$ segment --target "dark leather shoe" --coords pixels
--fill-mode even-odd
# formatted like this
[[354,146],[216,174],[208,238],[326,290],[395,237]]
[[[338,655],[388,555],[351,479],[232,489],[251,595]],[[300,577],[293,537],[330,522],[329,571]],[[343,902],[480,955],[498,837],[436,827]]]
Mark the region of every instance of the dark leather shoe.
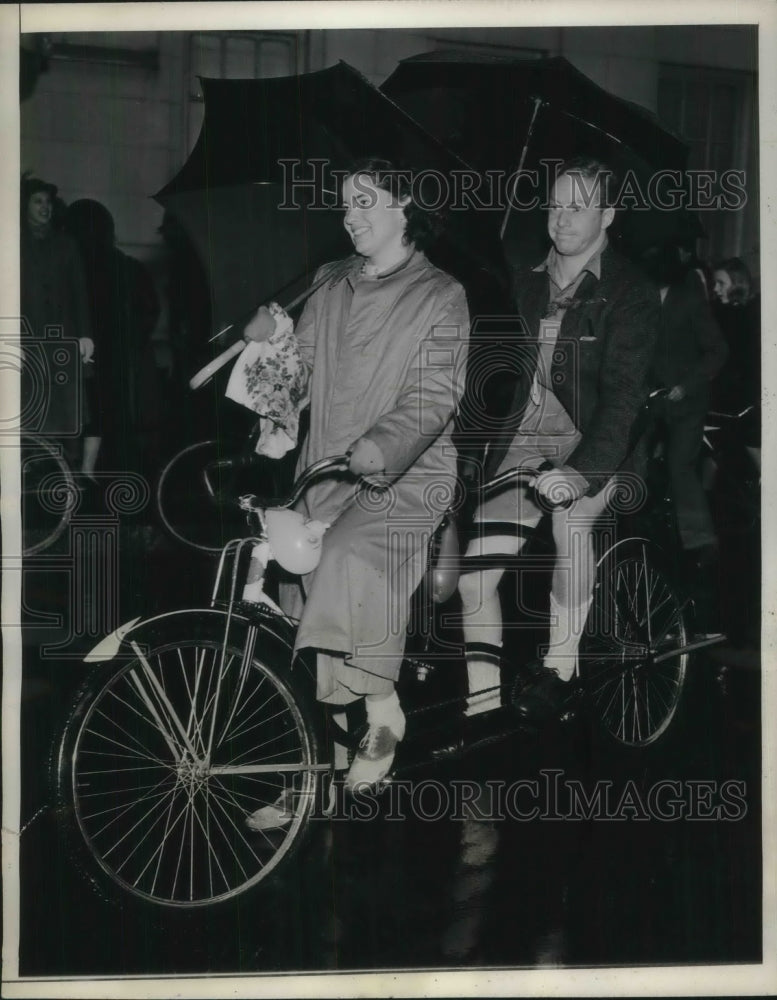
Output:
[[431,750],[430,755],[434,760],[462,754],[474,746],[497,741],[516,729],[515,719],[506,707],[501,707],[469,716],[462,715],[453,724],[447,740],[442,740]]
[[575,680],[563,681],[555,670],[548,668],[543,668],[532,675],[515,697],[513,703],[513,707],[519,718],[524,722],[538,724],[549,722],[560,717],[573,700],[576,688]]

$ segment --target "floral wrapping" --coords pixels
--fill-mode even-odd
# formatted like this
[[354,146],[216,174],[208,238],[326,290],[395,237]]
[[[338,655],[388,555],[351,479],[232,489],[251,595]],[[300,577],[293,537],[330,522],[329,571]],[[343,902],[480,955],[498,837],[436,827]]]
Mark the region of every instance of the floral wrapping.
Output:
[[300,413],[308,401],[309,372],[301,356],[290,318],[279,307],[275,307],[276,330],[269,340],[264,342],[250,341],[238,358],[230,377],[225,394],[229,398],[259,414],[262,419],[260,435],[255,452],[277,459],[296,446]]

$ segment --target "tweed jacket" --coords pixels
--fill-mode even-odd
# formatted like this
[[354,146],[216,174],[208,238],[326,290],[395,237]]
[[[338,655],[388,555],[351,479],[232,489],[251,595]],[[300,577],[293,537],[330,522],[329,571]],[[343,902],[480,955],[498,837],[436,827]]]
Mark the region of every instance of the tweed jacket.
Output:
[[[553,356],[551,371],[553,390],[583,437],[567,464],[581,473],[589,482],[588,494],[596,493],[616,470],[622,469],[635,444],[635,432],[648,395],[650,372],[661,321],[659,290],[633,265],[609,246],[602,252],[600,278],[587,271],[564,315]],[[514,290],[518,315],[501,322],[501,333],[479,338],[473,326],[472,373],[480,379],[478,387],[469,386],[462,408],[463,420],[459,435],[461,458],[482,463],[484,479],[492,476],[500,464],[524,414],[537,361],[540,321],[548,306],[549,292],[547,271],[530,269],[515,275]],[[489,356],[503,359],[492,363],[490,372],[484,360]],[[510,390],[504,387],[509,368]]]

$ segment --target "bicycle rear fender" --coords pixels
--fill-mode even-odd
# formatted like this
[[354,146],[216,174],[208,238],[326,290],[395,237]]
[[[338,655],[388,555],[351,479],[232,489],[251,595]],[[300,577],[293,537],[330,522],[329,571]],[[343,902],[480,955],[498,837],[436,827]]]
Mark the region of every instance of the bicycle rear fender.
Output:
[[231,643],[239,645],[244,639],[250,626],[254,626],[270,637],[282,650],[286,650],[291,661],[294,645],[295,624],[279,615],[266,613],[255,619],[232,612],[231,618],[226,610],[209,608],[196,609],[185,609],[166,613],[146,619],[136,618],[125,623],[105,637],[84,656],[84,663],[103,663],[119,657],[135,656],[133,646],[156,642],[168,635],[180,638],[182,632],[212,628],[215,634],[219,630],[225,634],[229,626]]

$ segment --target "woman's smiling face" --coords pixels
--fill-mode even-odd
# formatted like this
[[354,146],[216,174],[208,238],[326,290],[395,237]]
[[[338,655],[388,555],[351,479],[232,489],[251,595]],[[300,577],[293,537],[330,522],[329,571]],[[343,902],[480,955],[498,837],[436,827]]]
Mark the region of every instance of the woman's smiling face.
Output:
[[407,223],[404,208],[409,199],[399,199],[392,193],[380,187],[366,174],[354,174],[345,179],[343,186],[343,203],[345,211],[344,225],[354,245],[355,250],[380,270],[384,270],[401,261],[409,253],[404,239]]
[[47,225],[51,219],[53,206],[50,194],[46,191],[41,190],[33,193],[29,198],[27,210],[27,218],[30,223],[34,225]]

